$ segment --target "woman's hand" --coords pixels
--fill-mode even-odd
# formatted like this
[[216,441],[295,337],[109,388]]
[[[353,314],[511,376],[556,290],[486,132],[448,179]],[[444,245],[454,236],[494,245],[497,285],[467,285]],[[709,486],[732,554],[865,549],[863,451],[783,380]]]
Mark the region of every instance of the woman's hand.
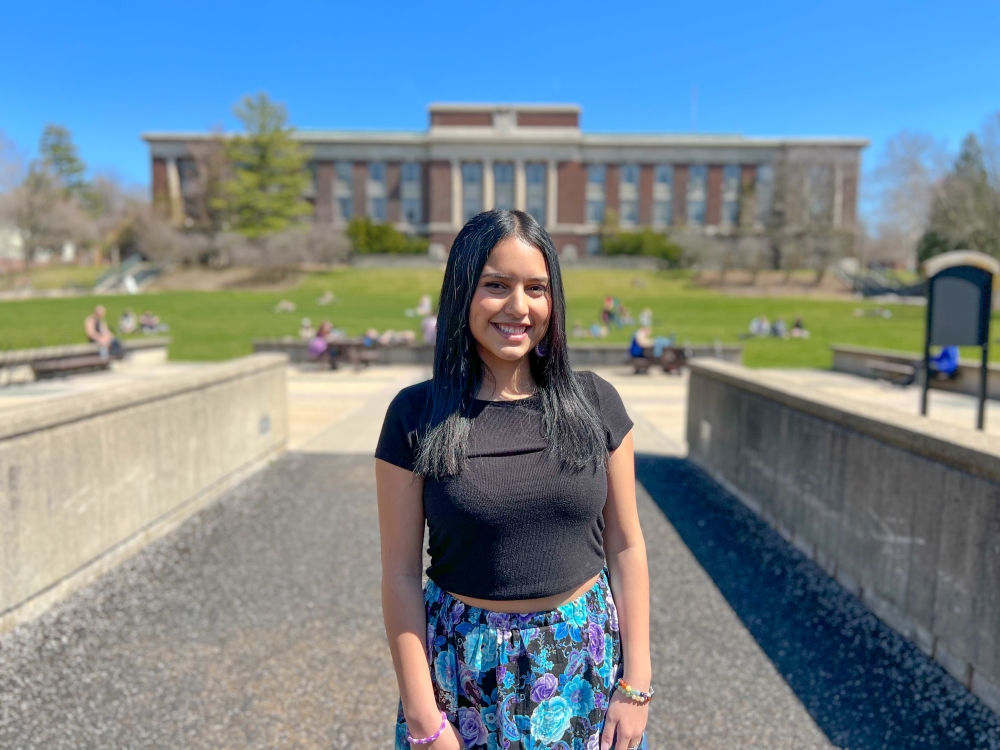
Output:
[[419,750],[423,749],[436,750],[461,750],[466,747],[463,738],[455,725],[449,722],[439,738],[433,742],[427,745],[411,745],[412,750]]
[[[616,690],[612,696],[609,708],[606,714],[600,745],[601,750],[626,750],[638,746],[641,742],[648,718],[648,705],[643,705],[629,699]],[[617,741],[615,744],[615,736],[617,732]]]

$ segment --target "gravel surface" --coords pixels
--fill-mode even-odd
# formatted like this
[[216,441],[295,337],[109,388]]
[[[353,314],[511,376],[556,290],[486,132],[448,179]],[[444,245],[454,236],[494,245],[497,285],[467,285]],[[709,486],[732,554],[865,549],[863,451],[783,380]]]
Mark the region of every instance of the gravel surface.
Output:
[[682,460],[640,456],[637,461],[637,476],[770,661],[835,746],[854,750],[940,748],[997,750],[1000,746],[1000,718],[918,649],[878,620],[857,598],[848,593],[709,477]]
[[[88,588],[71,597],[39,619],[0,638],[0,748],[390,748],[397,695],[380,615],[377,523],[371,457],[290,453]],[[640,459],[638,472],[658,505],[640,490],[640,511],[650,553],[654,666],[658,695],[650,708],[650,748],[749,748],[802,750],[836,745],[849,748],[1000,747],[1000,721],[918,652],[882,626],[866,610],[709,481],[681,461]]]

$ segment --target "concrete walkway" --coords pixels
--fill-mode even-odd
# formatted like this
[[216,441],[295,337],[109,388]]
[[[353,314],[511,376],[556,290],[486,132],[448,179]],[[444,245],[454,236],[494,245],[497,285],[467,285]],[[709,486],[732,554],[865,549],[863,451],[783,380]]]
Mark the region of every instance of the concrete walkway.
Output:
[[[399,388],[428,377],[423,368],[372,368],[361,372],[290,370],[291,452],[86,590],[68,599],[40,619],[0,639],[0,748],[390,748],[397,693],[380,615],[378,535],[371,456],[386,406]],[[1000,748],[1000,723],[925,659],[833,588],[780,539],[711,482],[682,462],[685,379],[657,374],[641,378],[616,369],[599,371],[618,387],[636,424],[640,514],[649,550],[652,590],[652,644],[658,696],[650,706],[650,748],[849,748],[970,747]],[[870,692],[882,674],[894,676],[879,701]],[[818,631],[819,641],[799,636]],[[834,644],[829,655],[817,644]]]

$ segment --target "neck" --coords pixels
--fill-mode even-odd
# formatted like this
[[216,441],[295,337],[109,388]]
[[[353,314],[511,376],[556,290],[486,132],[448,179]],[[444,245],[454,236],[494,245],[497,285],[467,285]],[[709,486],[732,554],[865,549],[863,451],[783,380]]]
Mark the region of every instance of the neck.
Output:
[[511,400],[524,398],[533,394],[537,388],[530,371],[530,363],[527,355],[517,360],[506,360],[498,358],[480,348],[479,353],[483,363],[489,371],[480,387],[476,397],[482,400]]

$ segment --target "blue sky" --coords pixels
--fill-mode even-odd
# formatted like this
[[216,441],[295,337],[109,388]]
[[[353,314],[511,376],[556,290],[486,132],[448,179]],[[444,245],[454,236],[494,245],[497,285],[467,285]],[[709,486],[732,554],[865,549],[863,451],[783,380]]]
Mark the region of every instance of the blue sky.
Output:
[[850,135],[870,138],[865,164],[873,164],[886,138],[903,129],[929,132],[953,146],[1000,107],[1000,2],[833,2],[597,3],[377,3],[167,1],[80,3],[42,1],[6,3],[0,52],[0,128],[30,157],[46,122],[68,125],[91,169],[113,170],[130,183],[149,184],[149,167],[141,131],[235,129],[232,106],[245,93],[263,90],[288,106],[292,123],[302,128],[423,129],[430,101],[576,102],[582,105],[585,130],[686,132],[692,129],[691,90],[697,89],[697,131],[766,135]]

